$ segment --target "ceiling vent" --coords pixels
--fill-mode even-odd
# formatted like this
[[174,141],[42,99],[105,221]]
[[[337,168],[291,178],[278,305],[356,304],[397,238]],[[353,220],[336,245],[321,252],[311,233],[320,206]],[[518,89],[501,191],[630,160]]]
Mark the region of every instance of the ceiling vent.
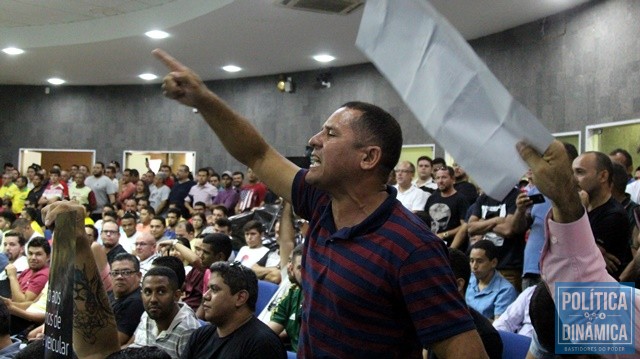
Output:
[[292,9],[310,11],[333,14],[346,15],[364,3],[364,0],[276,0],[275,4],[277,5],[286,7]]

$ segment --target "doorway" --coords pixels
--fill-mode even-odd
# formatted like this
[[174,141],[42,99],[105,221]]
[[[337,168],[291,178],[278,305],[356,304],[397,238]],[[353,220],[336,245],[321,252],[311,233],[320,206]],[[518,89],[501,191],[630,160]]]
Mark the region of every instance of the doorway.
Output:
[[52,149],[30,148],[19,148],[19,168],[20,173],[25,173],[28,167],[34,164],[39,165],[46,170],[50,170],[54,164],[59,164],[63,170],[69,169],[73,165],[84,165],[91,168],[95,162],[96,150],[80,149]]
[[149,161],[149,166],[154,173],[157,173],[161,165],[165,164],[170,166],[172,170],[172,173],[175,173],[180,165],[187,165],[190,169],[192,173],[198,169],[195,168],[196,164],[196,151],[139,151],[125,150],[123,154],[123,168],[137,169],[141,175],[142,174],[148,171],[145,161],[147,158]]

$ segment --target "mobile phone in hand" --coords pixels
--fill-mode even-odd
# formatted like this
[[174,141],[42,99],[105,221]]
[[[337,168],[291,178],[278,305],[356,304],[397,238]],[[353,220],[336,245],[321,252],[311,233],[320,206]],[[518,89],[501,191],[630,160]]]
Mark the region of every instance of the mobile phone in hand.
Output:
[[535,204],[544,203],[545,201],[544,195],[542,194],[535,194],[527,197],[534,203],[532,204]]

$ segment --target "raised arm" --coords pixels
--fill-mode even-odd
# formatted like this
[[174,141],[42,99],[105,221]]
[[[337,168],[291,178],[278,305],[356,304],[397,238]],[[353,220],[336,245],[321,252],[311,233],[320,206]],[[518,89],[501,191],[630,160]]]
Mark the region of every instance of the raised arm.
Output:
[[552,200],[553,221],[561,223],[570,223],[579,220],[583,215],[585,210],[580,199],[577,186],[574,181],[570,162],[564,146],[562,143],[556,140],[548,148],[542,156],[532,147],[524,143],[518,143],[518,150],[520,155],[527,163],[533,172],[534,182],[540,191]]
[[162,50],[156,49],[152,53],[164,63],[171,72],[164,79],[162,87],[164,96],[174,99],[185,105],[197,108],[207,123],[216,134],[228,152],[236,159],[254,170],[263,181],[276,193],[286,199],[290,201],[292,181],[299,168],[294,164],[286,159],[265,141],[255,127],[246,119],[234,111],[214,93],[208,89],[198,75]]
[[90,359],[97,358],[105,358],[110,354],[119,350],[115,319],[110,305],[96,264],[84,228],[84,207],[74,202],[62,201],[48,206],[43,209],[42,215],[47,225],[55,222],[58,215],[75,211],[76,215],[75,229],[76,247],[74,270],[75,281],[74,288],[73,348],[78,357]]

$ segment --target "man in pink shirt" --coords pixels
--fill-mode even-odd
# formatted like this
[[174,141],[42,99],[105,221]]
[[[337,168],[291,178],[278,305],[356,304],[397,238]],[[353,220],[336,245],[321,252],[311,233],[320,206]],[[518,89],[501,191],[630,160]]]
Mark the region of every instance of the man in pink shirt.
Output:
[[5,269],[10,283],[12,301],[17,303],[34,301],[43,289],[48,280],[49,270],[49,258],[51,251],[49,243],[42,237],[36,237],[28,243],[27,253],[29,268],[18,275],[16,269],[13,264],[8,264]]
[[[552,200],[553,205],[547,221],[547,233],[540,261],[542,278],[546,284],[552,297],[555,295],[555,282],[617,282],[607,271],[605,262],[593,236],[586,211],[581,203],[577,186],[573,179],[571,165],[562,143],[555,140],[542,156],[532,147],[521,143],[518,147],[521,156],[533,171],[535,182],[540,191]],[[633,331],[635,348],[635,355],[607,354],[603,357],[637,357],[640,353],[640,319],[640,292],[636,290],[632,302],[635,318]],[[553,357],[553,353],[539,345],[535,336],[527,358],[540,358]]]

